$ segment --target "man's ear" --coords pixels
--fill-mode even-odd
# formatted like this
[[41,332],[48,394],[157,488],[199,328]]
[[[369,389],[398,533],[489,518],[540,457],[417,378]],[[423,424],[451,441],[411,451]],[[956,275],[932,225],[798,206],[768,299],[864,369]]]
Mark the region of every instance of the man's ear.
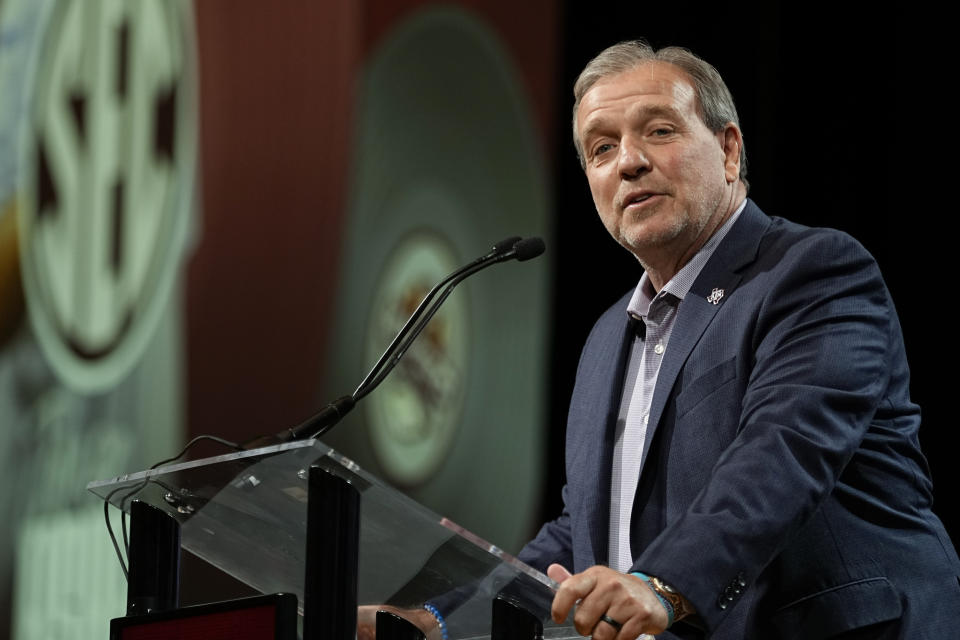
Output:
[[730,122],[725,126],[723,130],[717,134],[720,139],[725,159],[724,162],[725,176],[728,183],[733,183],[739,179],[741,153],[743,146],[742,133],[734,123]]

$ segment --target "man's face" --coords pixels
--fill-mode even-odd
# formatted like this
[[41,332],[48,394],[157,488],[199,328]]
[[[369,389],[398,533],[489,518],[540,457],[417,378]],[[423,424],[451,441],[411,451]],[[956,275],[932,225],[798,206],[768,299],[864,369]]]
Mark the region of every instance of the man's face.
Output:
[[[739,132],[732,124],[719,134],[711,132],[698,115],[696,95],[687,75],[672,65],[653,61],[629,71],[600,80],[582,98],[577,114],[577,130],[584,153],[587,177],[598,213],[610,234],[647,266],[689,259],[691,249],[699,248],[727,210],[733,197],[732,186],[739,173]],[[712,217],[715,224],[703,234]]]

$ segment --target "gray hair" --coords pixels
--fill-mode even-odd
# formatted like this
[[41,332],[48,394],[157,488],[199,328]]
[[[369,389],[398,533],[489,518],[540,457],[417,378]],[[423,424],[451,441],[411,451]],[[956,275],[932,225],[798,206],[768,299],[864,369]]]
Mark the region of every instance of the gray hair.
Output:
[[[585,168],[585,158],[577,128],[577,113],[583,97],[596,83],[602,79],[632,70],[646,63],[661,62],[673,65],[689,75],[696,96],[698,113],[707,127],[715,133],[721,132],[731,122],[740,128],[739,119],[732,96],[719,73],[714,67],[683,47],[666,47],[655,51],[646,41],[637,40],[618,43],[604,50],[589,62],[579,76],[574,86],[575,102],[573,108],[573,140],[581,167]],[[741,144],[739,177],[746,187],[747,163],[745,149]]]

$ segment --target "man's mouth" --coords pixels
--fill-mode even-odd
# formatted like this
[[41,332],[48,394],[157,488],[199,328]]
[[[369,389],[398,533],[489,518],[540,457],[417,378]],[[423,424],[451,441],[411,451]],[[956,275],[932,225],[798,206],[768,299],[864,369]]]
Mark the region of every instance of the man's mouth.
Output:
[[623,208],[625,209],[631,206],[643,203],[656,196],[656,194],[652,193],[642,193],[629,196],[624,200]]

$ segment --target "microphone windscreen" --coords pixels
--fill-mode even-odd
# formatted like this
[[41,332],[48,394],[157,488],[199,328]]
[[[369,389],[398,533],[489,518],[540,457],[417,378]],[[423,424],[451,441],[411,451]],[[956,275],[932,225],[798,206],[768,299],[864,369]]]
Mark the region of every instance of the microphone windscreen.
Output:
[[492,248],[492,253],[495,255],[499,255],[511,250],[522,238],[518,236],[513,236],[504,239],[496,243]]
[[541,237],[530,237],[519,241],[514,247],[517,261],[525,261],[536,257],[542,254],[545,250],[545,244]]

